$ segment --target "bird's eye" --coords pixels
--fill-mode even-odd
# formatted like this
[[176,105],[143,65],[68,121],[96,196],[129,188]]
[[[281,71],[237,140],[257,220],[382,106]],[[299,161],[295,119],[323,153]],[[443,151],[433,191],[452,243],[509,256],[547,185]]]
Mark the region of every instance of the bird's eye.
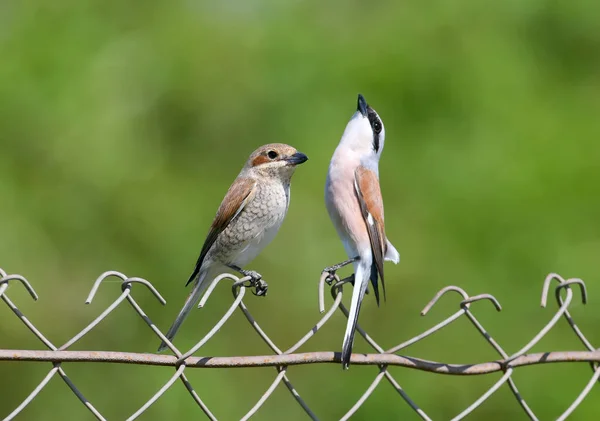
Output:
[[382,125],[380,121],[375,121],[373,124],[373,129],[376,134],[378,134],[380,133],[382,129]]
[[274,159],[278,157],[278,156],[277,152],[270,150],[267,154],[268,157],[273,160]]

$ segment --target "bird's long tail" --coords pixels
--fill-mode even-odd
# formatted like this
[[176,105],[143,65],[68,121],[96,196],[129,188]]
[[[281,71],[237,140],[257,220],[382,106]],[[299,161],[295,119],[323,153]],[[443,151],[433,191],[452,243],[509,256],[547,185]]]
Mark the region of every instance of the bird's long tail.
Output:
[[349,313],[347,325],[344,337],[342,351],[342,360],[343,368],[346,369],[349,367],[352,350],[358,317],[360,309],[369,281],[371,270],[371,264],[361,259],[355,266],[355,280]]
[[[207,271],[201,271],[194,281],[191,291],[187,298],[183,307],[165,336],[171,341],[172,341],[177,332],[193,308],[198,302],[201,296],[211,282],[205,282],[207,275]],[[165,342],[163,340],[158,348],[158,352],[161,352],[168,348]]]

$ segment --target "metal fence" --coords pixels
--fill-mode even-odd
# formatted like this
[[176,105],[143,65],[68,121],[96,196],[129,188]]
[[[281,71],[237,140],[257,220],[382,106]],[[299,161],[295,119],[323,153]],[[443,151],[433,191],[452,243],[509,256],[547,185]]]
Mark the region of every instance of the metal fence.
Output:
[[[35,301],[38,296],[28,281],[21,275],[9,275],[0,268],[0,297],[14,313],[49,350],[0,350],[0,361],[26,361],[49,362],[52,366],[47,375],[35,388],[4,420],[12,420],[35,398],[54,376],[60,376],[88,410],[99,420],[106,420],[70,379],[60,363],[67,362],[124,363],[175,367],[175,373],[146,403],[126,420],[134,420],[140,416],[180,379],[194,401],[210,420],[217,419],[191,385],[185,374],[187,369],[234,367],[275,367],[277,374],[269,388],[242,419],[246,420],[255,414],[282,382],[311,419],[317,420],[318,416],[312,411],[296,390],[287,375],[287,366],[320,363],[340,363],[340,353],[328,352],[295,353],[339,310],[347,317],[348,313],[342,302],[344,282],[336,276],[330,287],[333,303],[325,312],[325,294],[327,274],[322,275],[319,284],[319,304],[322,317],[315,326],[288,350],[281,350],[264,331],[250,313],[242,300],[249,287],[249,278],[239,278],[230,274],[222,274],[215,279],[201,300],[200,306],[204,305],[216,286],[223,280],[232,280],[233,302],[218,323],[190,351],[182,352],[169,342],[142,309],[131,292],[134,284],[147,288],[163,304],[167,303],[149,281],[113,271],[105,272],[96,280],[86,301],[90,304],[104,280],[113,277],[120,279],[121,295],[94,320],[62,346],[57,346],[44,336],[18,308],[8,296],[8,288],[24,287]],[[558,308],[548,323],[520,350],[510,355],[493,339],[472,312],[471,306],[478,301],[489,301],[498,311],[502,308],[494,296],[487,294],[470,296],[459,286],[448,286],[439,291],[420,313],[424,315],[448,292],[459,294],[459,309],[444,320],[422,333],[386,351],[358,326],[358,330],[376,352],[369,354],[353,354],[351,360],[353,365],[373,365],[379,367],[379,372],[360,398],[341,419],[346,420],[352,416],[385,378],[412,409],[424,420],[432,420],[423,409],[413,401],[388,370],[388,366],[398,366],[447,375],[478,375],[497,372],[502,376],[472,404],[452,419],[461,420],[483,403],[506,383],[520,406],[531,420],[538,419],[519,392],[511,376],[518,367],[529,365],[562,362],[589,362],[593,375],[575,400],[557,419],[564,420],[576,409],[600,378],[600,349],[595,349],[574,322],[568,309],[574,298],[572,287],[580,288],[582,302],[586,302],[587,294],[584,282],[579,279],[565,279],[554,273],[547,276],[543,285],[541,304],[545,308],[552,283],[556,281],[554,293]],[[86,351],[68,351],[70,347],[88,333],[125,300],[158,337],[166,342],[174,355],[164,355],[118,352]],[[464,316],[499,355],[499,360],[484,363],[459,365],[435,362],[399,355],[398,352],[418,342],[449,325]],[[238,308],[257,333],[273,351],[273,355],[228,357],[192,357],[194,353],[207,343]],[[555,325],[563,317],[588,351],[551,352],[527,354]]]

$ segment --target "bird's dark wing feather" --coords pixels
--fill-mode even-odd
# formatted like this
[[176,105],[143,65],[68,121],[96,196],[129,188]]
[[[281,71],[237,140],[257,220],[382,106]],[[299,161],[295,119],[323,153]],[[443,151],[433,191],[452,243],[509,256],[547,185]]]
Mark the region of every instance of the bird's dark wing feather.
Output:
[[186,284],[186,286],[194,280],[198,274],[205,258],[208,252],[216,240],[218,236],[239,214],[243,209],[248,201],[252,198],[255,192],[256,181],[248,178],[237,178],[230,187],[221,204],[213,221],[209,232],[207,236],[196,264],[194,270]]

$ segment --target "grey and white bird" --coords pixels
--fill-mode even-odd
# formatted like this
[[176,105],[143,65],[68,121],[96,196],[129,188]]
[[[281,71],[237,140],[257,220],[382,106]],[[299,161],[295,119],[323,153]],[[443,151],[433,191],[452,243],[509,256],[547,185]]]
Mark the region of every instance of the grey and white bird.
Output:
[[348,123],[330,162],[325,189],[325,202],[330,217],[342,242],[349,260],[324,269],[331,274],[343,266],[352,263],[354,267],[354,286],[348,320],[342,346],[342,362],[344,369],[349,367],[359,311],[370,279],[372,284],[376,300],[379,306],[378,276],[380,278],[385,300],[385,289],[383,263],[386,259],[397,264],[400,259],[399,253],[387,239],[384,226],[384,207],[379,182],[378,164],[383,150],[385,138],[385,129],[379,116],[367,103],[363,96],[359,94],[357,109]]
[[[290,199],[290,182],[296,166],[308,160],[307,156],[287,144],[267,144],[254,151],[229,189],[222,202],[213,221],[193,271],[186,285],[192,283],[192,289],[183,307],[166,335],[167,339],[172,340],[185,319],[213,279],[222,272],[232,269],[246,276],[250,276],[257,295],[266,295],[266,285],[257,272],[242,269],[249,263],[272,241],[282,224],[288,210]],[[159,352],[168,347],[163,341],[159,348]]]

